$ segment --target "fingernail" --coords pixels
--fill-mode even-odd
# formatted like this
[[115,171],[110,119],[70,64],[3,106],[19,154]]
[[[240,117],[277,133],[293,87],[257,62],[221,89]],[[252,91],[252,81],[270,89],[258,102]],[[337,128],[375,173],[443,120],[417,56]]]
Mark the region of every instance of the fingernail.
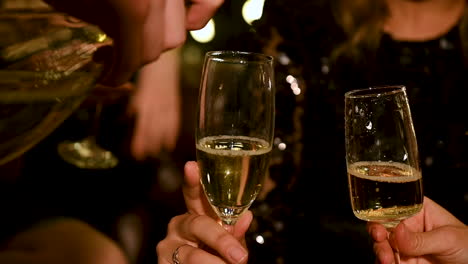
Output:
[[228,250],[228,252],[229,256],[237,263],[239,263],[244,260],[247,256],[247,254],[245,250],[241,248],[237,247],[233,247]]

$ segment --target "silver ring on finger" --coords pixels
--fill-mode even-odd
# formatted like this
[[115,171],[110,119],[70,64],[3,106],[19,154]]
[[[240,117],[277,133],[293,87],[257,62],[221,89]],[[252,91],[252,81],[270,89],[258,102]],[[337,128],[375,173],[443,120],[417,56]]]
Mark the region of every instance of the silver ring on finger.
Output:
[[179,246],[175,249],[175,250],[172,255],[172,258],[173,264],[181,264],[180,260],[179,259],[179,252],[180,248],[182,248],[184,246],[190,246],[187,244],[183,244]]

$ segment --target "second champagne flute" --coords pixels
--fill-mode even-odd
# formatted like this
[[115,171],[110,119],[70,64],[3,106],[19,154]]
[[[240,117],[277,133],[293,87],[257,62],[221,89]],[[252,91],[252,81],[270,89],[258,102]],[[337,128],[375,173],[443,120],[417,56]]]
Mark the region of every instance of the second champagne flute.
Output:
[[250,207],[260,191],[269,166],[269,160],[273,142],[275,98],[273,58],[264,54],[234,51],[213,51],[206,54],[203,69],[199,94],[196,134],[196,153],[201,175],[201,182],[208,200],[221,220],[223,225],[234,225],[242,213]]
[[[422,179],[416,138],[405,86],[382,86],[347,92],[345,96],[345,132],[347,171],[351,203],[354,214],[359,219],[381,223],[390,230],[396,226],[399,222],[421,211],[423,199]],[[395,262],[399,264],[399,253],[395,251]]]

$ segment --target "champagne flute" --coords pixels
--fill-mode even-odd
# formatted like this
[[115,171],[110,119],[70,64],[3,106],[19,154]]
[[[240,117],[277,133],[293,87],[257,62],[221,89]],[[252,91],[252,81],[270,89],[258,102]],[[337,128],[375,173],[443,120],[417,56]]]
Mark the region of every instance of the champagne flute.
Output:
[[227,227],[236,223],[241,214],[249,208],[256,198],[261,188],[269,166],[270,153],[272,148],[274,129],[275,90],[274,83],[273,58],[264,54],[236,51],[211,51],[206,54],[203,69],[199,94],[196,134],[196,155],[200,169],[202,186],[209,202],[221,220],[221,224]]
[[[423,197],[422,180],[417,143],[405,86],[380,86],[367,89],[353,90],[345,94],[345,133],[348,180],[352,209],[355,216],[361,220],[378,222],[382,224],[390,231],[401,221],[414,215],[420,211],[423,205]],[[396,263],[400,263],[398,250],[394,249]]]
[[0,38],[0,165],[10,162],[30,149],[47,136],[75,111],[90,93],[102,72],[103,66],[92,59],[95,52],[102,47],[110,46],[113,42],[101,31],[97,27],[71,17],[66,14],[45,8],[0,8],[0,25],[6,37]]

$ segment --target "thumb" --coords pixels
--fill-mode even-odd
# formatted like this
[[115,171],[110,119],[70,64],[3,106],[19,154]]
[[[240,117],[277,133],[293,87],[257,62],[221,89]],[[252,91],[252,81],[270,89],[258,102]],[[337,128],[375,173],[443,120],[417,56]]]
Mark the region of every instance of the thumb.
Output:
[[401,254],[408,256],[421,256],[430,254],[433,255],[439,255],[449,251],[453,246],[447,239],[447,232],[442,228],[435,229],[431,231],[425,232],[413,232],[409,230],[407,226],[403,223],[397,226],[390,235],[390,240],[393,246],[399,250]]
[[183,193],[186,205],[189,212],[194,212],[198,214],[205,214],[204,211],[202,199],[203,199],[203,191],[201,186],[199,183],[199,169],[197,163],[193,161],[189,161],[185,164],[184,171],[185,173],[184,178]]

